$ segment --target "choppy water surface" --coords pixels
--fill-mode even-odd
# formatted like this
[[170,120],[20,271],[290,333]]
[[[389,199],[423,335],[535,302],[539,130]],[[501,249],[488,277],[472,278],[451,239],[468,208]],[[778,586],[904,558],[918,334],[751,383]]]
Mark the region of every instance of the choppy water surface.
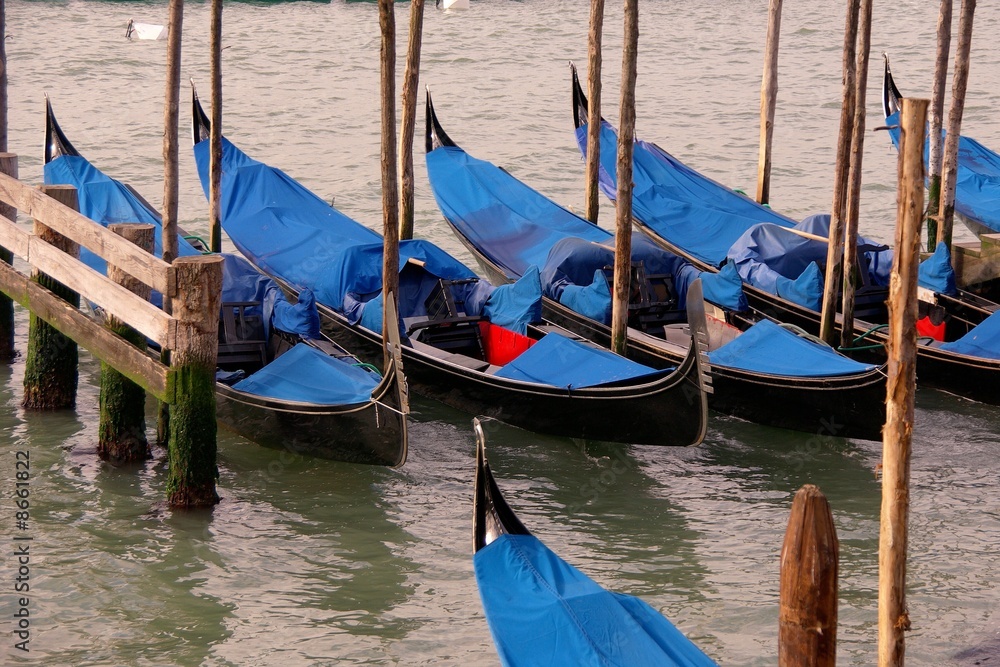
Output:
[[[5,663],[130,665],[497,664],[479,602],[471,567],[471,487],[474,449],[469,416],[417,400],[409,461],[401,471],[358,467],[283,455],[222,434],[219,455],[221,504],[211,512],[175,513],[164,508],[165,453],[138,469],[110,469],[95,458],[97,365],[84,363],[77,411],[39,416],[19,410],[22,363],[0,369],[4,554],[10,551],[14,451],[30,451],[32,466],[32,651],[27,657],[11,649],[10,619],[3,628]],[[843,664],[875,663],[880,443],[811,437],[715,418],[704,446],[686,451],[579,443],[490,424],[491,460],[509,499],[526,524],[558,552],[607,586],[644,597],[723,664],[773,664],[776,657],[778,557],[792,494],[803,483],[818,483],[832,503],[841,544],[839,656]],[[375,5],[335,3],[227,4],[224,19],[225,133],[249,153],[282,168],[353,217],[376,228],[381,224],[378,149],[378,24]],[[586,61],[587,5],[583,0],[476,0],[468,12],[427,11],[422,73],[450,135],[474,155],[494,161],[558,201],[580,208],[583,173],[571,129],[567,60]],[[161,152],[164,43],[125,41],[125,21],[166,23],[166,3],[9,1],[10,149],[19,154],[22,179],[41,182],[42,96],[47,92],[69,137],[98,167],[131,183],[155,204],[162,200]],[[997,654],[1000,592],[1000,420],[995,409],[925,390],[920,392],[914,449],[907,656],[911,664],[944,664]],[[744,0],[681,3],[650,0],[641,4],[637,132],[726,184],[754,189],[760,77],[767,2]],[[843,2],[786,3],[782,24],[780,93],[776,124],[772,203],[797,218],[829,207],[839,108]],[[897,82],[906,94],[929,95],[937,2],[905,0],[877,9],[872,49],[892,53]],[[979,7],[964,130],[990,146],[1000,147],[1000,57],[994,43],[1000,12],[987,3]],[[862,232],[890,242],[895,218],[895,154],[884,134],[867,133]],[[183,74],[208,89],[208,3],[186,8]],[[417,148],[417,232],[466,258],[447,230],[430,194]],[[620,64],[621,8],[608,3],[604,109],[616,121]],[[182,146],[181,221],[189,229],[205,231],[206,208],[186,139]],[[3,557],[3,617],[14,609],[12,558]],[[869,126],[877,125],[880,64],[876,59],[869,87]],[[400,45],[406,34],[406,5],[398,4]]]

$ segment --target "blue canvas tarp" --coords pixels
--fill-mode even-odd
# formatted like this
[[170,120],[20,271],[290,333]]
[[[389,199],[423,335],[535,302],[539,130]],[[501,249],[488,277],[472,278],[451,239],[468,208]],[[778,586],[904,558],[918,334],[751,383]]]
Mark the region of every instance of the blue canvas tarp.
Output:
[[[636,141],[634,147],[633,170],[633,215],[671,244],[713,266],[720,267],[725,261],[730,247],[750,227],[763,222],[789,227],[795,225],[793,221],[706,177],[687,166],[655,145],[644,141]],[[617,133],[607,122],[602,121],[600,155],[600,185],[605,194],[614,201],[616,194]],[[576,131],[577,141],[581,151],[586,155],[586,124]]]
[[475,574],[487,621],[502,663],[507,667],[530,665],[553,665],[633,667],[643,665],[690,667],[707,667],[716,664],[665,618],[642,600],[632,596],[606,591],[577,569],[565,562],[532,535],[503,535],[476,553],[474,560]]
[[961,338],[953,342],[941,344],[941,349],[965,355],[993,359],[1000,359],[1000,312],[995,312]]
[[300,343],[260,370],[234,385],[234,389],[255,395],[283,400],[324,405],[348,405],[368,402],[371,398],[371,393],[381,379],[371,372],[345,361],[334,358],[304,343]]
[[740,312],[748,310],[749,304],[742,288],[743,283],[733,263],[726,263],[717,273],[703,272],[698,277],[702,279],[703,298],[707,301],[721,307]]
[[[958,154],[958,166],[955,197],[955,211],[960,214],[984,225],[994,232],[1000,232],[1000,155],[970,137],[960,136]],[[886,119],[893,142],[899,148],[899,111]],[[925,166],[929,158],[929,138],[925,143],[924,156]],[[946,134],[942,130],[942,141]]]
[[771,375],[794,377],[824,377],[850,375],[867,372],[876,367],[854,361],[825,346],[797,335],[768,320],[762,320],[727,344],[709,353],[709,359],[713,364]]
[[937,293],[948,295],[953,295],[957,293],[956,276],[950,260],[950,254],[947,244],[939,243],[930,257],[920,263],[918,271],[918,284]]
[[222,302],[259,302],[260,306],[248,308],[246,313],[261,315],[265,328],[265,333],[269,336],[271,326],[288,333],[296,334],[308,339],[320,338],[320,321],[312,292],[307,289],[302,291],[296,304],[290,304],[276,282],[261,274],[245,258],[225,252],[223,266],[223,281]]
[[609,351],[569,339],[559,334],[549,333],[496,373],[499,377],[574,389],[599,386],[621,381],[645,378],[651,382],[671,371],[667,370],[658,371],[631,361]]

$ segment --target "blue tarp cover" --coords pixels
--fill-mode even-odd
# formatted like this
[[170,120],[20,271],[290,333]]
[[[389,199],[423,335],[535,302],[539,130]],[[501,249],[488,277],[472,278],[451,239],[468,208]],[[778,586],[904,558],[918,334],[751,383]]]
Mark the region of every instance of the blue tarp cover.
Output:
[[574,567],[565,562],[532,535],[503,535],[474,555],[474,570],[487,621],[502,664],[508,667],[531,665],[552,665],[636,667],[642,665],[705,667],[716,664],[659,613],[639,598],[607,591]]
[[265,332],[269,337],[271,325],[285,332],[299,335],[305,338],[320,338],[320,321],[312,292],[307,289],[301,292],[296,304],[290,304],[276,282],[260,273],[243,257],[225,252],[223,267],[223,283],[222,302],[260,302],[261,306],[248,308],[246,312],[261,315],[265,326]]
[[[655,145],[644,141],[636,141],[634,146],[633,169],[633,216],[671,244],[716,267],[724,263],[730,247],[749,228],[763,221],[789,227],[795,225],[793,221],[706,177],[687,166]],[[602,121],[600,156],[600,186],[613,201],[616,197],[617,133],[606,121]],[[586,154],[586,124],[575,131],[580,151]]]
[[234,389],[258,396],[264,396],[282,400],[325,405],[348,405],[368,402],[371,398],[371,393],[381,380],[378,376],[351,363],[332,357],[304,343],[300,343],[260,370],[234,385]]
[[722,267],[717,273],[703,272],[696,276],[702,278],[703,298],[707,301],[721,307],[741,312],[748,310],[749,305],[742,288],[743,284],[734,264],[730,262]]
[[621,381],[646,378],[649,383],[671,371],[667,370],[658,371],[631,361],[609,351],[575,341],[555,333],[549,333],[496,373],[499,377],[574,389],[598,386]]
[[492,290],[482,308],[482,314],[495,324],[523,335],[527,333],[527,324],[542,321],[542,292],[538,269],[532,265],[515,283],[498,286]]
[[826,346],[797,335],[768,320],[762,320],[727,344],[709,353],[709,359],[713,364],[766,374],[793,377],[823,377],[848,375],[866,372],[876,367],[854,361]]
[[1000,312],[995,312],[961,338],[953,342],[941,344],[941,349],[965,355],[993,359],[1000,359]]
[[953,295],[957,293],[956,278],[950,259],[950,253],[946,244],[939,243],[930,257],[920,263],[918,271],[918,282],[920,286],[945,295]]
[[[1000,232],[1000,155],[969,137],[961,136],[959,140],[958,159],[958,167],[955,198],[955,211],[988,227],[994,232]],[[895,145],[899,147],[899,111],[886,119],[886,124],[891,127],[890,134]],[[925,142],[924,158],[926,166],[929,158],[929,137]],[[946,133],[942,130],[942,141]]]

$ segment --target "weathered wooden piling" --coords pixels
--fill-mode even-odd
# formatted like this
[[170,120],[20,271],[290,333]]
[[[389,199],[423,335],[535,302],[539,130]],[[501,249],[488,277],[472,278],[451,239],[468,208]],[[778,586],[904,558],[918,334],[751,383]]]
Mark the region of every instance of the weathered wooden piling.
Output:
[[[14,341],[15,333],[13,300],[4,294],[0,294],[0,362],[11,361],[16,355]],[[18,177],[17,157],[14,153],[0,152],[0,172],[14,178]],[[0,21],[0,70],[0,88],[7,89],[4,80],[6,76],[4,64],[3,48],[2,21]],[[0,216],[15,221],[17,212],[14,207],[0,201]],[[0,261],[10,265],[13,261],[13,252],[0,246]],[[6,146],[5,120],[1,122],[4,127],[2,144]],[[0,6],[0,17],[3,13],[2,6]],[[5,100],[0,102],[5,108]]]
[[[168,386],[172,386],[176,397],[170,411],[170,430],[168,450],[169,469],[167,491],[169,505],[176,507],[199,507],[213,505],[219,501],[215,486],[217,475],[215,377],[218,343],[218,313],[220,309],[223,258],[217,254],[178,258],[172,264],[176,292],[171,298],[171,313],[177,321],[177,331],[168,374]],[[215,317],[205,317],[208,312]]]
[[[74,341],[32,313],[29,322],[29,336],[23,384],[24,388],[22,404],[25,409],[44,410],[71,408],[75,406],[78,380],[78,347]],[[42,222],[34,220],[34,233],[42,240],[74,258],[79,256],[78,244],[46,226]],[[37,270],[33,275],[33,280],[75,307],[80,307],[80,298],[78,293]],[[73,186],[50,185],[39,187],[46,194],[74,210],[78,209],[77,191]]]
[[940,204],[943,141],[942,137],[944,104],[950,48],[953,0],[941,0],[937,29],[937,47],[930,113],[930,132],[928,170],[928,214],[926,219],[927,235],[927,251],[934,252],[937,242],[938,216]]
[[903,665],[905,632],[910,626],[905,597],[906,561],[908,529],[910,458],[914,411],[917,334],[917,275],[919,259],[920,226],[924,208],[924,171],[923,152],[928,100],[902,99],[897,229],[888,303],[889,321],[888,353],[887,414],[883,432],[882,497],[880,521],[879,566],[878,653],[880,667]]
[[[145,460],[151,456],[145,430],[145,389],[130,380],[106,362],[102,362],[99,406],[98,456],[117,465]],[[149,224],[111,224],[109,229],[150,253],[154,250],[154,226]],[[151,288],[109,263],[107,271],[107,277],[146,300],[150,298]],[[146,337],[119,319],[109,315],[106,320],[108,328],[142,351],[146,349]]]
[[[383,297],[398,294],[399,256],[399,216],[398,212],[399,194],[397,178],[397,164],[395,118],[395,64],[396,60],[395,23],[393,0],[378,0],[381,35],[380,71],[381,109],[381,162],[383,221]],[[383,332],[388,331],[388,326],[399,327],[399,322],[388,322],[390,309],[383,308]],[[389,352],[386,348],[384,367],[389,363]]]
[[624,30],[620,108],[620,124],[617,149],[616,238],[611,329],[611,349],[618,354],[625,356],[627,346],[628,305],[630,293],[631,269],[632,191],[635,113],[635,87],[637,74],[638,20],[638,0],[624,0]]
[[211,92],[210,164],[209,169],[210,184],[209,193],[209,243],[211,252],[220,253],[222,248],[221,207],[222,146],[222,108],[223,104],[222,91],[222,0],[212,0],[212,10],[210,32],[210,40],[211,62],[210,66]]
[[866,115],[866,98],[871,40],[872,0],[861,0],[858,25],[855,98],[845,210],[844,248],[842,280],[842,321],[840,345],[845,348],[852,346],[854,341],[854,310],[856,286],[860,277],[856,271],[858,265],[857,244],[859,222]]
[[757,191],[756,196],[758,203],[765,204],[769,203],[769,192],[771,165],[771,155],[774,119],[778,86],[778,59],[782,0],[770,0],[765,51],[765,61],[761,89],[760,128],[760,138]]
[[843,222],[845,217],[847,184],[849,171],[849,156],[851,141],[851,125],[853,121],[856,91],[856,47],[859,16],[859,0],[848,0],[844,42],[843,67],[843,97],[837,146],[832,205],[828,237],[828,250],[821,312],[820,337],[832,346],[837,344],[836,319],[838,290],[840,290],[843,253]]
[[599,215],[599,178],[600,156],[601,103],[602,85],[601,81],[603,25],[605,6],[604,0],[591,0],[588,42],[588,107],[587,148],[585,162],[585,217],[596,225]]
[[409,239],[413,238],[414,218],[414,191],[413,144],[416,122],[418,86],[424,7],[424,0],[411,0],[411,6],[407,54],[403,80],[401,128],[399,146],[399,171],[400,191],[399,208],[400,214],[399,239]]
[[816,486],[806,484],[795,495],[780,558],[780,597],[778,651],[778,667],[831,667],[836,664],[836,644],[838,613],[838,590],[839,544],[830,507],[825,497]]
[[939,206],[939,224],[936,242],[943,243],[951,250],[958,163],[958,148],[968,79],[973,23],[976,0],[963,0],[960,14],[953,80],[952,98],[949,113],[944,152],[941,194]]

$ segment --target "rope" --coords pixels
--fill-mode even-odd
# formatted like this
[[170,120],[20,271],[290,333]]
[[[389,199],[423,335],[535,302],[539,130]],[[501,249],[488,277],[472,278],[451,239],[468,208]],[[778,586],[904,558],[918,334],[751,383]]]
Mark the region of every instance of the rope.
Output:
[[358,362],[360,363],[353,364],[353,366],[372,371],[373,372],[380,377],[382,377],[381,370],[377,367],[369,363],[363,362]]

